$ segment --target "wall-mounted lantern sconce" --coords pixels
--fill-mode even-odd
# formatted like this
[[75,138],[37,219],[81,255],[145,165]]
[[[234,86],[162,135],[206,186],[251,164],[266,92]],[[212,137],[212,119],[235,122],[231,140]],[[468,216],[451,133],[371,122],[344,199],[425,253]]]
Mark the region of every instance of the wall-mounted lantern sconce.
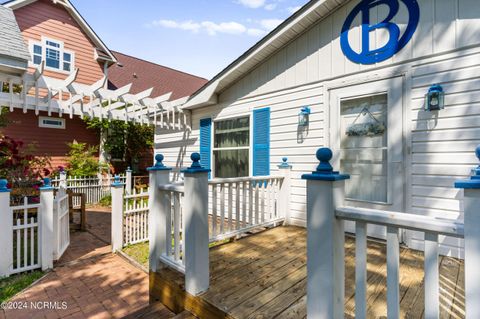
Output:
[[304,108],[303,106],[298,116],[298,125],[301,126],[308,126],[309,122],[309,116],[311,112],[311,111],[310,107],[306,106]]
[[444,109],[444,96],[445,94],[442,87],[437,84],[433,84],[429,89],[427,95],[426,93],[425,102],[425,110],[428,111],[432,111]]

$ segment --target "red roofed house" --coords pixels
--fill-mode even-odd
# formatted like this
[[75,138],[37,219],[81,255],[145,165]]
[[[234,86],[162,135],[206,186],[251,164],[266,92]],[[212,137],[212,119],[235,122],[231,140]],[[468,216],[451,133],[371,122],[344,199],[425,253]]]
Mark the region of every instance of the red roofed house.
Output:
[[[68,0],[14,0],[3,3],[2,6],[12,10],[26,46],[30,54],[30,60],[27,67],[17,71],[19,75],[33,73],[43,62],[45,67],[42,76],[61,83],[79,69],[73,84],[84,87],[92,86],[106,77],[109,81],[108,86],[114,88],[133,83],[130,93],[134,94],[153,87],[152,97],[173,91],[171,99],[175,99],[190,95],[208,81],[198,77],[118,53],[112,53]],[[100,141],[99,131],[88,129],[80,116],[69,116],[65,114],[49,114],[43,110],[38,113],[30,111],[25,113],[16,107],[9,115],[12,124],[2,130],[4,134],[29,144],[36,144],[36,155],[47,155],[51,157],[53,167],[65,164],[65,155],[68,151],[67,143],[74,140],[92,145],[98,145]],[[8,83],[8,79],[1,78],[0,84]],[[116,64],[118,58],[120,65]]]

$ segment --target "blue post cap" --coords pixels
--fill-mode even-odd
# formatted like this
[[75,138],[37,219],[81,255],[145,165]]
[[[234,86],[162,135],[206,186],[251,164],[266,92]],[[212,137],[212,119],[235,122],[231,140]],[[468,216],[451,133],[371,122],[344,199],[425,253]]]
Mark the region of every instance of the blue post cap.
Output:
[[12,190],[8,189],[7,184],[8,186],[8,181],[5,179],[0,179],[0,193],[9,192]]
[[155,160],[156,162],[154,166],[147,168],[148,171],[169,170],[171,170],[171,168],[166,166],[163,164],[164,156],[165,155],[160,154],[156,154],[155,156]]
[[200,163],[201,157],[199,153],[192,153],[191,155],[192,165],[188,168],[181,171],[181,172],[186,173],[200,173],[209,172],[212,170],[205,168],[203,168]]
[[130,167],[129,165],[126,170],[126,172],[132,172],[131,168]]
[[[480,164],[478,167],[474,169],[474,174],[469,178],[471,179],[463,180],[459,180],[455,182],[455,188],[472,189],[480,189]],[[475,153],[480,162],[480,146],[479,144],[476,148]]]
[[333,152],[328,148],[321,148],[317,150],[316,155],[317,158],[320,162],[317,167],[316,171],[314,171],[310,174],[306,174],[302,175],[302,179],[311,180],[336,181],[348,179],[351,177],[347,174],[341,174],[337,171],[333,171],[333,168],[329,161],[333,158]]
[[289,168],[293,167],[288,163],[288,158],[286,157],[284,157],[282,158],[282,162],[279,166],[278,164],[278,168]]
[[110,185],[113,187],[123,187],[123,183],[121,183],[120,178],[120,176],[119,175],[115,175],[114,178],[114,180],[112,184]]
[[53,188],[51,184],[51,179],[49,178],[44,178],[43,181],[43,186],[39,189],[42,190],[53,190]]

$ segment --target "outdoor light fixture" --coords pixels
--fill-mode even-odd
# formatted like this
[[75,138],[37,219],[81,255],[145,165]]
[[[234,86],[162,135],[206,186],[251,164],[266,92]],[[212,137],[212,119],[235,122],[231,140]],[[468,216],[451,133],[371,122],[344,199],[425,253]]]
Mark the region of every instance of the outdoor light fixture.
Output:
[[302,108],[298,115],[298,125],[303,127],[308,125],[309,121],[309,116],[311,112],[310,107],[306,106],[304,107],[302,107]]
[[431,111],[440,110],[444,108],[444,96],[445,94],[442,87],[437,84],[433,84],[429,89],[427,95],[426,93],[425,102],[425,110],[427,111]]

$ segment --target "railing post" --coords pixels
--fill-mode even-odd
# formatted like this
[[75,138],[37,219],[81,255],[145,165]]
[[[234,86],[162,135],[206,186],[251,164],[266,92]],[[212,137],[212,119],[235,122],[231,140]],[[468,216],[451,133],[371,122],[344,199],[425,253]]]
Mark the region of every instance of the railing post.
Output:
[[127,194],[132,194],[132,171],[129,166],[126,171],[126,185],[125,189]]
[[[478,270],[480,263],[480,234],[479,230],[480,226],[480,165],[474,170],[474,174],[470,179],[457,181],[454,187],[464,189],[464,224],[465,246],[465,292],[466,318],[480,318],[480,273]],[[475,152],[480,161],[480,145],[478,145]]]
[[209,239],[208,216],[208,173],[211,171],[200,166],[200,153],[194,153],[190,156],[193,162],[190,168],[182,170],[185,176],[184,189],[185,189],[184,214],[183,218],[185,233],[183,234],[184,240],[185,278],[186,291],[192,295],[197,295],[207,290],[209,286]]
[[53,224],[53,219],[54,189],[51,185],[51,180],[48,178],[44,178],[44,186],[40,188],[40,205],[39,214],[40,218],[39,222],[40,228],[40,236],[39,240],[41,255],[41,260],[42,270],[50,269],[53,268],[54,241]]
[[285,218],[285,224],[291,224],[290,217],[290,205],[291,189],[290,191],[291,183],[291,172],[292,166],[288,164],[288,160],[285,156],[283,159],[282,157],[282,163],[278,167],[280,172],[280,176],[284,177],[279,190],[277,208],[278,206],[278,217],[282,217]]
[[316,156],[320,163],[314,173],[302,175],[302,179],[307,180],[307,315],[309,319],[317,319],[344,318],[344,222],[335,217],[335,208],[343,205],[345,181],[349,176],[334,172],[329,162],[333,155],[331,150],[327,148],[322,148],[317,151]]
[[121,250],[123,247],[123,210],[124,202],[123,198],[124,192],[124,185],[120,181],[120,177],[115,174],[114,181],[111,185],[112,208],[111,219],[112,217],[111,226],[111,231],[112,251],[115,252]]
[[10,192],[11,190],[7,188],[8,181],[2,178],[0,181],[0,250],[0,278],[9,276],[13,262],[13,220],[12,211],[10,205]]
[[149,227],[148,225],[149,233],[149,266],[151,272],[155,272],[160,268],[159,261],[162,254],[166,253],[167,245],[171,243],[171,234],[167,234],[166,227],[167,213],[170,212],[171,201],[167,193],[158,191],[158,186],[168,184],[170,181],[170,176],[171,168],[165,166],[162,162],[165,157],[161,154],[157,154],[155,157],[156,161],[155,165],[147,169],[149,172]]

